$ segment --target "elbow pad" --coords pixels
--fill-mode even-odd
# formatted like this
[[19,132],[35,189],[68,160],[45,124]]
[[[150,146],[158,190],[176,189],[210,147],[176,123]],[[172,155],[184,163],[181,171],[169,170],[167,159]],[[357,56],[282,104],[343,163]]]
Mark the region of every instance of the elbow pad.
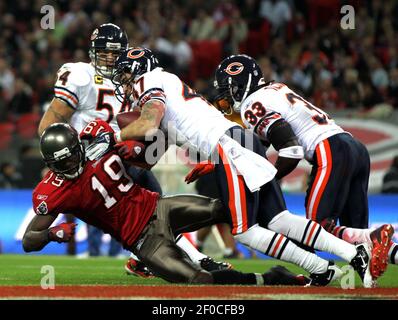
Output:
[[278,155],[281,157],[297,159],[303,159],[304,157],[304,151],[302,146],[291,146],[279,150],[279,151]]

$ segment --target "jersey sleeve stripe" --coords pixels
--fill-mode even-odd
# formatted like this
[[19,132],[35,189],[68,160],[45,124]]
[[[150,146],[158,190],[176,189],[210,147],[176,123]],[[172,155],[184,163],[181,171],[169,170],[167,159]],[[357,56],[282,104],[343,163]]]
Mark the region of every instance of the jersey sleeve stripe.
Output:
[[78,101],[79,101],[78,97],[75,93],[68,89],[67,88],[58,86],[54,86],[54,89],[61,91],[65,91],[65,93],[69,93],[71,95]]
[[264,127],[262,125],[265,120],[268,120],[268,122],[274,119],[277,120],[281,119],[280,113],[272,112],[268,114],[261,118],[255,126],[253,130],[253,131],[259,135],[261,135],[261,133],[257,131],[260,127]]
[[73,105],[66,99],[60,96],[55,95],[56,98],[61,100],[63,101],[70,107],[74,110],[76,110],[76,107]]
[[78,103],[78,101],[72,96],[66,93],[61,91],[55,90],[55,96],[58,98],[62,97],[70,102],[73,107],[76,108],[76,106]]
[[151,100],[157,100],[163,103],[165,103],[166,97],[164,93],[163,89],[159,88],[152,88],[150,89],[149,89],[142,94],[139,99],[139,105],[143,106],[146,103]]

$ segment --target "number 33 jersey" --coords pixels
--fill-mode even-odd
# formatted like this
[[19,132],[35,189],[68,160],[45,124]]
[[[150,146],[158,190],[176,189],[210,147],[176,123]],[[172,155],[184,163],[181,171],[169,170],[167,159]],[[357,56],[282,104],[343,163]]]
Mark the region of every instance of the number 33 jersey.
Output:
[[57,80],[54,87],[54,91],[55,97],[63,101],[71,108],[75,110],[70,121],[71,125],[79,132],[90,122],[95,119],[99,118],[109,123],[115,131],[119,130],[115,117],[117,113],[129,110],[129,104],[120,102],[115,96],[114,90],[114,86],[110,79],[104,78],[96,74],[95,69],[90,63],[77,62],[79,63],[66,63],[60,68],[57,74]]
[[242,104],[241,111],[241,118],[245,125],[259,135],[262,139],[267,141],[268,130],[272,124],[281,119],[283,119],[288,122],[298,139],[299,144],[304,148],[305,158],[311,160],[315,149],[318,143],[327,138],[334,135],[345,131],[335,123],[328,114],[313,105],[294,92],[285,85],[281,83],[273,83],[260,89],[248,96]]
[[50,171],[37,186],[33,192],[32,198],[34,211],[39,215],[66,213],[72,214],[81,220],[102,230],[121,242],[125,248],[129,248],[137,239],[148,222],[155,210],[159,195],[138,186],[126,172],[121,159],[113,150],[96,162],[88,161],[85,165],[83,173],[77,178],[73,180],[64,180]]

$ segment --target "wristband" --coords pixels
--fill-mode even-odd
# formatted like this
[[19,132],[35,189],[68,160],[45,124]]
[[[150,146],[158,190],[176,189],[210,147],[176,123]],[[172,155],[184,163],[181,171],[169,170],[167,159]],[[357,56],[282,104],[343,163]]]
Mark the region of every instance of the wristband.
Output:
[[114,138],[116,143],[119,143],[123,141],[121,138],[121,131],[119,131],[114,134]]

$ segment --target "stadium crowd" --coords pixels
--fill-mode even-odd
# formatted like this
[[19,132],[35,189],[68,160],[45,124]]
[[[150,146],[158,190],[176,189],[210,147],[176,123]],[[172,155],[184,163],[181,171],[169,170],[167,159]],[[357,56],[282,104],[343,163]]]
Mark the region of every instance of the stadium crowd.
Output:
[[[93,0],[51,1],[7,0],[0,3],[0,132],[7,131],[10,138],[17,132],[26,140],[37,138],[37,122],[53,96],[53,87],[57,71],[64,62],[88,61],[89,36],[94,28],[102,23],[113,22],[126,30],[131,45],[148,47],[155,51],[165,68],[180,75],[186,82],[203,94],[211,98],[212,92],[211,88],[214,69],[225,56],[239,52],[248,54],[258,59],[266,78],[284,82],[327,111],[344,109],[365,110],[382,103],[398,109],[398,20],[392,18],[398,15],[398,1],[364,0],[343,1],[337,0],[229,0],[199,1],[167,0],[129,1]],[[340,25],[341,17],[340,9],[345,3],[355,7],[355,30],[343,30]],[[44,14],[39,12],[43,5],[52,5],[55,10],[55,29],[43,29],[40,24]],[[0,148],[4,150],[9,147],[3,138]],[[5,171],[13,171],[4,164]]]

